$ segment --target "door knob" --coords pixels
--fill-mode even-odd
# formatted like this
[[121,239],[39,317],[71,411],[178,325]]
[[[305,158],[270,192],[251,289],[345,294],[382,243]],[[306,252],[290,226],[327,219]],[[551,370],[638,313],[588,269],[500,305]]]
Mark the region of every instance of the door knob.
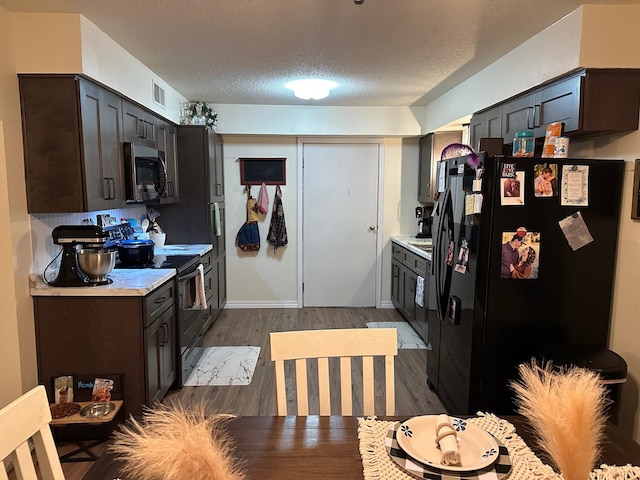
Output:
[[375,225],[370,225],[369,227],[369,231],[375,231],[376,227]]

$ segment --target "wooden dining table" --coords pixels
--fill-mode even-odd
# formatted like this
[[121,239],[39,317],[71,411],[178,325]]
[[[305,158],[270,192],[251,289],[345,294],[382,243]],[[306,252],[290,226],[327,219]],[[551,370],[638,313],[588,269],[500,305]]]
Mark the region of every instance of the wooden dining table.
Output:
[[[275,480],[289,480],[301,478],[308,480],[322,479],[363,480],[363,468],[359,450],[357,418],[337,416],[323,417],[316,416],[300,417],[289,416],[284,417],[247,416],[230,420],[227,426],[235,447],[235,455],[242,463],[248,479]],[[627,437],[618,427],[610,423],[606,427],[601,463],[612,465],[640,464],[640,445]],[[116,478],[130,480],[118,473],[121,463],[110,453],[105,453],[98,459],[83,479],[88,480],[112,480]],[[525,418],[514,416],[502,416],[515,426],[517,432],[544,462],[542,452],[535,447],[532,434]],[[405,421],[407,417],[381,417],[382,420],[394,420]]]

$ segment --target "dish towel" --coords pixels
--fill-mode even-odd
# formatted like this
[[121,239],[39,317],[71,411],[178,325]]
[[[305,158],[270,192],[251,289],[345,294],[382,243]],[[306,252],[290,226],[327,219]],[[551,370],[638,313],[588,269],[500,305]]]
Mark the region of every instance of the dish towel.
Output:
[[282,194],[280,186],[276,186],[269,231],[268,233],[267,240],[274,248],[274,252],[281,246],[287,245],[288,241],[287,233],[282,201]]
[[424,278],[418,275],[416,285],[415,303],[421,307],[424,307]]
[[207,304],[205,291],[204,284],[205,286],[204,277],[204,268],[201,263],[197,268],[197,274],[195,278],[196,282],[196,296],[194,306],[196,308],[207,309]]
[[257,210],[260,214],[267,214],[269,201],[266,185],[263,181],[260,189],[258,197]]
[[219,204],[215,201],[213,205],[214,207],[214,232],[216,236],[220,236],[222,235],[221,226],[221,222]]

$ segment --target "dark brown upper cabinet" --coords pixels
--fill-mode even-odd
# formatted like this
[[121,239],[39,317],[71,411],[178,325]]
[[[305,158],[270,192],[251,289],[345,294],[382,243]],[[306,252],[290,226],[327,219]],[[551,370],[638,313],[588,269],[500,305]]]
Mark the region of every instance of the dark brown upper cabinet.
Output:
[[157,117],[148,111],[124,99],[123,104],[123,117],[124,141],[139,145],[145,145],[153,148],[157,148]]
[[177,143],[176,128],[173,124],[159,118],[157,120],[157,146],[158,150],[164,153],[164,158],[167,175],[167,186],[160,200],[160,204],[171,203],[177,203],[179,199],[178,188]]
[[122,99],[111,92],[77,75],[19,75],[20,99],[21,105],[28,209],[29,213],[66,212],[80,212],[119,208],[125,206],[122,136]]
[[[640,69],[582,69],[534,88],[483,111],[474,114],[471,121],[471,133],[472,145],[476,146],[480,137],[502,137],[507,144],[512,143],[516,131],[531,130],[538,139],[544,138],[547,126],[554,122],[563,122],[563,134],[570,137],[591,136],[637,130],[640,107]],[[487,125],[487,116],[492,116],[497,107],[501,109],[500,131]]]

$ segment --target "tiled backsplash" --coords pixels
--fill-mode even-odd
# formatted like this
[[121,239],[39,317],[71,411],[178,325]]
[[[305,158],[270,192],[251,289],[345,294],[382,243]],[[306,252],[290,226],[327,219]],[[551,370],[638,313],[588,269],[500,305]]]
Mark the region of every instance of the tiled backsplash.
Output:
[[133,218],[139,220],[142,215],[146,213],[146,207],[142,205],[121,209],[82,213],[48,214],[31,214],[31,230],[33,254],[33,262],[32,273],[42,273],[48,264],[57,256],[61,249],[59,245],[53,244],[51,233],[54,228],[59,225],[80,225],[84,219],[92,219],[93,223],[97,224],[96,217],[99,214],[108,214],[118,219],[125,218]]

